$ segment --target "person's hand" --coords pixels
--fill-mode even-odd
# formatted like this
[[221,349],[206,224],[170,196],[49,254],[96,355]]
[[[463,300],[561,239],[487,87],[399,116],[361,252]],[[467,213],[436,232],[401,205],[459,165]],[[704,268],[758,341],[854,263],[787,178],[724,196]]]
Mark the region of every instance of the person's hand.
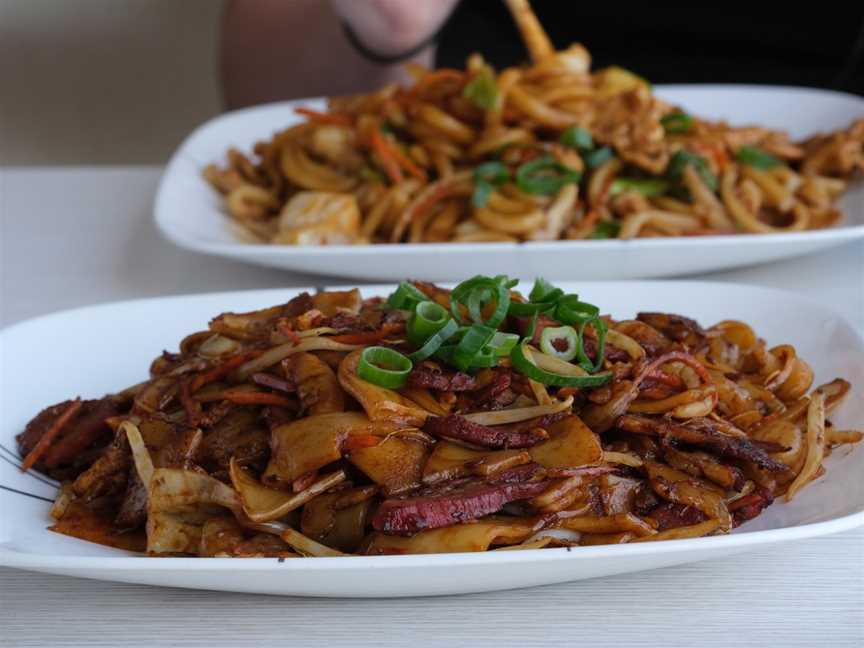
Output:
[[330,0],[335,13],[348,24],[363,44],[381,55],[397,54],[418,45],[433,34],[450,15],[458,0]]

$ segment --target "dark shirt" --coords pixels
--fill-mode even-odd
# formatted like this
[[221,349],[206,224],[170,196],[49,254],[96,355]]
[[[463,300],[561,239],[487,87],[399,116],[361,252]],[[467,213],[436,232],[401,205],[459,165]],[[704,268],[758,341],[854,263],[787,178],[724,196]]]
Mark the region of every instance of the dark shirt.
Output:
[[[754,83],[822,87],[864,95],[864,3],[830,3],[825,5],[752,3],[736,7],[698,6],[694,2],[686,6],[629,5],[617,3],[586,3],[569,0],[533,0],[532,6],[557,49],[579,41],[590,51],[595,69],[616,63],[656,83]],[[502,0],[463,0],[440,35],[437,66],[462,68],[468,55],[477,51],[498,69],[526,61],[527,54],[514,24]]]

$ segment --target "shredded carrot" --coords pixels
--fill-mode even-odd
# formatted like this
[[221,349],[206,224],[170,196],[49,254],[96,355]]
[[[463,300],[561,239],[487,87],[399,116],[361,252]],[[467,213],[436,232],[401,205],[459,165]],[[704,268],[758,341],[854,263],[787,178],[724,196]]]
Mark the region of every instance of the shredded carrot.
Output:
[[382,442],[383,438],[379,436],[357,434],[359,435],[349,435],[341,442],[341,451],[346,452],[376,446]]
[[414,163],[408,156],[404,154],[400,148],[387,142],[386,138],[382,138],[386,146],[390,147],[392,156],[395,158],[400,167],[406,171],[407,173],[424,182],[427,182],[427,175],[425,171]]
[[442,68],[430,72],[424,75],[407,93],[415,97],[421,94],[431,86],[441,82],[450,81],[458,83],[464,83],[466,79],[465,73],[459,70],[448,68]]
[[38,462],[62,429],[77,413],[82,408],[82,402],[79,396],[72,402],[41,437],[34,447],[23,460],[20,468],[22,472],[25,472]]
[[657,368],[649,372],[646,377],[653,379],[665,385],[676,388],[684,388],[685,385],[682,379],[678,376],[673,374],[669,374],[659,368]]
[[238,353],[220,364],[203,373],[197,375],[193,380],[190,386],[190,393],[194,393],[207,384],[221,379],[225,377],[247,361],[257,357],[263,351],[253,350]]
[[367,345],[376,343],[393,333],[404,331],[404,324],[386,324],[380,329],[373,331],[366,331],[355,333],[350,333],[333,336],[329,339],[344,344],[362,344]]
[[370,143],[375,153],[392,183],[397,184],[403,180],[401,169],[398,160],[393,154],[393,147],[389,146],[379,130],[376,128],[371,130],[370,139]]
[[280,333],[281,333],[296,345],[300,343],[301,339],[297,333],[285,322],[280,322],[277,326]]
[[294,112],[304,116],[314,123],[349,126],[353,123],[351,116],[343,113],[326,113],[303,107],[297,107]]
[[185,411],[188,425],[193,427],[197,427],[203,412],[200,402],[194,400],[191,395],[191,391],[190,387],[192,382],[191,380],[184,380],[180,382],[179,397]]
[[275,394],[261,391],[239,390],[227,390],[222,393],[221,397],[225,400],[238,404],[251,405],[270,405],[286,407],[291,407],[295,404],[290,400],[282,396]]

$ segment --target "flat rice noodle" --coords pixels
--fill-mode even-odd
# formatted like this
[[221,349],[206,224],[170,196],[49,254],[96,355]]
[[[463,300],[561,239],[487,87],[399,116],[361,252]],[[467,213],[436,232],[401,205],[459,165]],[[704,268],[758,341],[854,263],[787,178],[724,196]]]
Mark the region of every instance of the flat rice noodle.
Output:
[[319,469],[341,458],[343,441],[350,435],[371,435],[384,437],[403,428],[382,422],[372,422],[363,412],[345,412],[310,416],[274,428],[271,435],[271,457],[262,479],[266,483],[279,486],[289,484],[305,474]]
[[286,362],[295,385],[304,411],[309,415],[315,415],[345,411],[345,395],[333,370],[323,361],[311,353],[301,353],[287,358]]
[[327,291],[318,293],[312,296],[312,307],[318,310],[326,317],[331,317],[341,312],[347,312],[355,315],[359,314],[362,303],[362,298],[359,289],[355,289],[345,291]]
[[372,500],[368,499],[337,511],[336,505],[342,493],[331,493],[317,497],[304,506],[301,522],[301,530],[303,534],[324,545],[346,552],[355,552],[365,537],[372,507]]
[[635,538],[635,534],[628,532],[619,532],[621,533],[595,534],[582,534],[579,543],[580,546],[591,546],[615,544],[624,544],[629,542]]
[[638,480],[613,474],[606,474],[599,477],[595,482],[599,487],[600,498],[605,515],[611,515],[633,511],[636,493],[642,482]]
[[147,506],[147,553],[152,554],[197,554],[200,547],[202,528],[207,519],[224,512],[225,507],[235,513],[241,510],[240,498],[232,488],[210,476],[199,472],[173,468],[159,468],[154,471],[149,486]]
[[720,520],[720,530],[729,531],[732,527],[732,518],[724,499],[724,494],[714,487],[686,474],[653,461],[647,460],[645,464],[651,486],[658,495],[668,501],[694,507],[710,518]]
[[233,516],[218,516],[207,519],[202,527],[198,555],[204,557],[212,557],[218,554],[231,554],[235,548],[245,540],[245,535],[243,529]]
[[282,518],[291,512],[299,508],[325,491],[345,481],[347,475],[341,470],[320,477],[307,487],[299,492],[295,493],[272,489],[262,484],[247,471],[239,467],[236,462],[232,462],[230,472],[232,483],[240,497],[244,512],[253,522],[267,522]]
[[651,535],[656,533],[655,529],[648,523],[632,513],[627,512],[606,516],[585,516],[565,517],[555,524],[555,528],[564,528],[585,533],[595,533],[600,534],[629,532],[641,537]]
[[717,530],[721,525],[721,521],[717,519],[710,519],[694,525],[678,527],[659,532],[653,535],[643,537],[634,539],[630,542],[658,541],[673,540],[700,537],[705,536]]
[[384,421],[396,424],[415,427],[422,427],[429,413],[416,404],[395,391],[378,386],[364,380],[357,375],[357,369],[362,351],[357,350],[348,354],[340,364],[338,371],[339,381],[343,389],[354,397],[362,406],[371,420],[376,421]]
[[577,415],[571,415],[548,426],[549,439],[528,449],[532,459],[547,468],[573,468],[592,465],[599,465],[603,459],[603,452],[598,435],[585,425]]
[[422,480],[423,484],[429,485],[475,474],[480,474],[484,466],[488,466],[502,462],[514,457],[522,457],[524,451],[516,450],[475,450],[447,441],[439,441],[434,446],[423,469]]
[[424,443],[394,435],[375,446],[352,450],[347,456],[348,461],[358,468],[380,487],[385,495],[394,495],[420,487],[423,474],[423,470],[430,452],[429,447]]
[[364,553],[369,555],[388,554],[418,554],[472,552],[487,551],[491,545],[510,545],[522,542],[534,533],[533,524],[526,520],[513,520],[491,516],[484,519],[432,530],[422,531],[410,537],[385,535],[380,533],[374,533]]

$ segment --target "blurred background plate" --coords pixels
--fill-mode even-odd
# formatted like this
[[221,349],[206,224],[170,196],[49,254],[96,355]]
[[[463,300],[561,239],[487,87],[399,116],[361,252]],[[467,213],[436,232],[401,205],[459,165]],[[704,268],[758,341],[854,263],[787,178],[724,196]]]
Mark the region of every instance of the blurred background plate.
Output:
[[[864,237],[864,183],[858,181],[839,203],[847,216],[838,226],[824,230],[777,234],[572,241],[514,243],[413,244],[303,247],[248,244],[235,239],[220,196],[201,176],[207,163],[224,163],[227,148],[236,147],[248,153],[256,141],[271,137],[273,133],[299,121],[294,106],[323,107],[321,99],[272,104],[233,112],[213,119],[194,131],[174,154],[161,181],[155,205],[155,219],[163,235],[182,248],[266,266],[359,279],[394,280],[407,276],[428,280],[456,280],[476,274],[508,271],[526,276],[541,274],[550,279],[616,279],[660,277],[714,271],[768,262],[812,252]],[[837,92],[799,88],[711,85],[656,86],[658,96],[707,119],[724,119],[735,125],[753,124],[788,130],[794,139],[845,126],[864,115],[864,99]]]

